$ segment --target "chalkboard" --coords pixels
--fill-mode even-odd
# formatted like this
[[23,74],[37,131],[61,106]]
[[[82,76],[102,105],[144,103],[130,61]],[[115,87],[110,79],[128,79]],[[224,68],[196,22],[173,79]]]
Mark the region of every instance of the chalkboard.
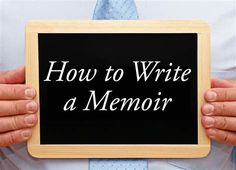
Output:
[[[34,84],[39,96],[35,99],[39,102],[39,123],[34,130],[33,138],[28,143],[29,152],[36,157],[173,157],[198,157],[205,156],[209,150],[209,141],[206,137],[200,122],[200,106],[203,101],[203,93],[209,86],[209,31],[206,24],[198,21],[180,22],[165,22],[155,21],[151,22],[139,21],[130,22],[120,21],[104,21],[96,22],[90,21],[58,22],[34,21],[27,26],[27,42],[26,46],[27,60],[27,84]],[[105,26],[101,32],[101,26]],[[155,150],[150,151],[151,147]]]

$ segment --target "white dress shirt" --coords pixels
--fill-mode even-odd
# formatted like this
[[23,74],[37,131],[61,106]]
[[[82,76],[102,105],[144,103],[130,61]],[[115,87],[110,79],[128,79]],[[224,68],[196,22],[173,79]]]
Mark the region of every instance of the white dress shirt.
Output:
[[[198,19],[205,20],[209,23],[212,32],[211,36],[212,56],[212,76],[227,79],[236,79],[236,1],[232,0],[231,1],[195,0],[186,1],[182,0],[136,0],[136,3],[140,19],[175,20],[187,20]],[[91,19],[93,14],[96,0],[8,0],[0,0],[0,70],[12,69],[24,64],[24,44],[25,24],[32,19]],[[235,168],[231,157],[232,147],[224,144],[213,142],[212,148],[208,157],[199,159],[149,159],[149,170],[154,170],[161,169],[168,170],[191,169],[196,170],[201,169],[216,170],[225,169],[229,170]],[[29,156],[25,144],[14,145],[14,148],[4,148],[0,150],[7,156],[0,156],[0,167],[8,167],[15,168],[11,161],[18,165],[22,169],[28,170],[33,169],[53,169],[62,170],[67,169],[71,170],[75,169],[84,170],[88,169],[88,159],[36,159]]]

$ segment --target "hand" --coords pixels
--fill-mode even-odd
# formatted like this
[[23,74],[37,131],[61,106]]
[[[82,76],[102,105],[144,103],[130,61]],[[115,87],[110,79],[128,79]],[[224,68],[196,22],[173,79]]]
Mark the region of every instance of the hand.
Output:
[[34,113],[37,111],[38,107],[37,103],[33,100],[36,94],[35,90],[27,85],[23,84],[25,80],[25,71],[24,66],[20,68],[15,70],[9,71],[4,71],[0,72],[0,147],[8,146],[9,145],[19,143],[27,140],[31,137],[32,133],[32,127],[37,123],[37,117]]
[[203,125],[206,129],[206,133],[207,135],[210,139],[225,143],[227,144],[236,146],[236,81],[230,80],[232,81],[212,79],[211,84],[212,88],[208,90],[205,94],[205,98],[206,102],[202,107],[202,112],[203,114],[202,119],[202,123]]

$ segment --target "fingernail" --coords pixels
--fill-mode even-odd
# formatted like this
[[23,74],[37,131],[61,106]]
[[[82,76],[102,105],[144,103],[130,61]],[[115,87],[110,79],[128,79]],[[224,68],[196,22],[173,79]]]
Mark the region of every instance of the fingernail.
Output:
[[28,113],[34,113],[36,111],[37,107],[37,105],[35,101],[32,101],[30,102],[26,105]]
[[208,91],[206,95],[206,99],[209,101],[215,101],[217,96],[217,94],[216,93],[212,91]]
[[29,115],[24,118],[25,123],[31,125],[35,124],[36,120],[36,116],[34,115]]
[[36,94],[35,90],[32,88],[28,88],[30,89],[26,89],[25,92],[25,96],[28,98],[34,98]]
[[205,105],[204,103],[203,109],[203,113],[206,115],[211,115],[212,114],[214,110],[214,106],[210,104],[206,103]]
[[216,130],[214,129],[209,129],[208,132],[207,132],[210,137],[214,137],[216,134]]
[[31,130],[25,130],[21,132],[21,135],[25,138],[29,138],[31,135]]
[[205,121],[203,122],[205,122],[205,126],[208,127],[212,127],[214,125],[215,119],[211,117],[207,117],[209,116],[205,117]]

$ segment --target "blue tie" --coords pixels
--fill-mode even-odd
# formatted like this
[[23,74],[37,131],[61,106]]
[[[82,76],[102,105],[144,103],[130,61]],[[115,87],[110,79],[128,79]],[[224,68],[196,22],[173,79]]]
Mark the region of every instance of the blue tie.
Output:
[[135,4],[136,3],[132,0],[97,0],[97,3],[94,12],[93,19],[100,20],[134,20],[139,18]]
[[[94,11],[93,18],[93,19],[98,20],[134,20],[139,18],[135,4],[136,3],[132,0],[97,0],[97,3]],[[147,170],[148,168],[147,160],[143,159],[90,159],[89,164],[89,170]]]

